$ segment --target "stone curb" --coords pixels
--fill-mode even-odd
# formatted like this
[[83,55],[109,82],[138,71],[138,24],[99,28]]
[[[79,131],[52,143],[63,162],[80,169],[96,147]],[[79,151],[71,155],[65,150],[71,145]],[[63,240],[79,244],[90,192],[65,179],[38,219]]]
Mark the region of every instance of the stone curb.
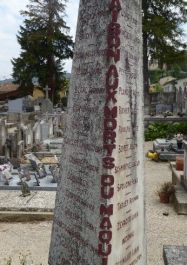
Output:
[[29,211],[31,212],[17,211],[0,211],[0,222],[25,222],[42,221],[52,221],[54,216],[53,212],[35,212]]

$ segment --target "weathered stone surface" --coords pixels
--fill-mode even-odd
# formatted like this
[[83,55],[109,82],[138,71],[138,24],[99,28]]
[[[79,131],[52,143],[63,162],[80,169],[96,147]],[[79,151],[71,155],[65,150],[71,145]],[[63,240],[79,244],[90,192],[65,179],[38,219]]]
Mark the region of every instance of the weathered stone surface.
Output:
[[6,211],[11,212],[13,211],[18,212],[22,211],[25,212],[53,212],[53,211],[55,204],[55,196],[56,192],[54,191],[46,192],[48,191],[31,192],[31,196],[27,197],[20,197],[21,191],[2,191],[1,189],[0,194],[0,212]]
[[187,141],[183,141],[184,151],[184,175],[183,184],[186,190],[187,190]]
[[185,172],[176,170],[176,164],[175,162],[171,162],[170,164],[172,172],[172,183],[177,186],[175,186],[175,192],[173,200],[174,205],[175,209],[178,214],[186,215],[187,213],[187,193],[185,189],[184,182],[184,173]]
[[185,246],[164,246],[163,251],[163,256],[165,264],[166,265],[186,265],[187,263],[187,247]]
[[145,265],[144,228],[143,183],[143,103],[142,78],[141,1],[137,0],[128,1],[124,0],[81,0],[80,4],[70,90],[68,106],[67,125],[64,144],[64,154],[62,158],[62,164],[61,181],[58,187],[55,213],[49,259],[49,265],[128,265],[132,264]]
[[177,212],[179,214],[187,215],[187,194],[186,190],[181,186],[183,185],[178,185],[178,187],[177,185],[175,189],[174,200],[174,205]]

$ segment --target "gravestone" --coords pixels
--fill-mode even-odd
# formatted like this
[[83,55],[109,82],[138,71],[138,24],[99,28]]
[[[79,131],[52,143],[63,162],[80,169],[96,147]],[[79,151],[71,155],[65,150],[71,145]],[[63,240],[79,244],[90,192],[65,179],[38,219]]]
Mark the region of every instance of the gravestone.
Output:
[[49,138],[52,138],[54,135],[54,127],[53,120],[51,117],[48,121],[49,127]]
[[7,133],[7,129],[5,124],[5,120],[0,120],[0,155],[4,155],[4,149],[6,141]]
[[9,100],[8,103],[8,112],[11,113],[21,113],[23,112],[24,98],[20,98],[13,100]]
[[17,158],[20,159],[21,159],[22,155],[23,157],[24,149],[24,141],[22,140],[18,142],[17,147]]
[[49,138],[49,127],[50,127],[49,123],[44,120],[43,119],[40,123],[41,127],[41,140],[43,141]]
[[27,126],[28,128],[26,132],[26,146],[30,147],[31,146],[33,145],[33,128],[31,124],[28,124]]
[[35,144],[39,144],[40,143],[42,138],[41,133],[42,135],[41,130],[41,126],[40,121],[37,121],[33,127],[33,138],[35,139],[33,139],[35,143]]
[[65,134],[60,178],[57,193],[56,204],[49,258],[49,265],[145,265],[144,218],[143,175],[143,122],[142,55],[141,0],[81,0],[80,5],[69,97],[67,118]]
[[40,112],[41,111],[41,107],[38,105],[34,105],[34,112]]
[[44,113],[53,113],[53,105],[50,99],[42,99],[41,101],[40,99],[41,107],[41,112]]
[[34,104],[34,107],[36,111],[41,111],[43,113],[53,113],[53,105],[50,99],[46,98],[45,99],[41,98],[39,98],[35,100],[33,104]]

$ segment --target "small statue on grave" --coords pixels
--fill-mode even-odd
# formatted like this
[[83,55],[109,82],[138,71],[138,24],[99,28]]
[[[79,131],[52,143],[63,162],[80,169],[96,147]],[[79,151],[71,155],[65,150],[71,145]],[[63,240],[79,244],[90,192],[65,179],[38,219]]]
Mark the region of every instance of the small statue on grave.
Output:
[[5,183],[5,185],[9,185],[10,180],[12,179],[12,175],[10,170],[11,170],[8,164],[5,164],[4,166],[4,170],[2,172],[2,177],[5,181],[4,185]]
[[36,186],[40,186],[40,182],[35,172],[34,174],[36,182],[32,183]]
[[18,171],[18,175],[20,179],[20,183],[19,181],[18,185],[21,185],[21,181],[24,179],[26,181],[30,181],[31,179],[30,173],[28,168],[22,168],[24,169],[19,168]]
[[24,177],[26,181],[30,181],[31,179],[30,173],[28,168],[24,168],[23,171]]
[[22,179],[21,184],[21,189],[22,195],[21,196],[25,197],[31,195],[30,190],[28,184],[24,181]]
[[3,173],[3,176],[5,180],[5,184],[4,182],[5,185],[9,185],[9,181],[13,178],[12,177],[11,173],[7,170],[6,169]]
[[18,185],[22,185],[22,181],[25,180],[25,176],[23,168],[18,168],[18,174],[20,181],[16,184]]
[[18,174],[20,181],[16,183],[18,184],[16,185],[21,185],[22,184],[23,172],[21,168],[19,166],[18,170]]
[[57,183],[59,175],[59,170],[60,170],[58,166],[54,165],[56,166],[50,166],[49,169],[51,173],[53,178],[51,182],[52,183]]
[[43,165],[37,168],[37,172],[39,176],[39,178],[43,178],[46,177],[47,174],[46,173],[44,166]]

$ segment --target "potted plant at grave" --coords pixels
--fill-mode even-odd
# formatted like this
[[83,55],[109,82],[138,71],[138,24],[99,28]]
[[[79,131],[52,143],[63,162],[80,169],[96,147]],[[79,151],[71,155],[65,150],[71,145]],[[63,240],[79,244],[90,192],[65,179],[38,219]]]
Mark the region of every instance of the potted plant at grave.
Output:
[[163,203],[169,203],[171,195],[173,195],[175,192],[175,186],[170,182],[164,182],[157,191],[158,196],[159,194],[160,202]]

